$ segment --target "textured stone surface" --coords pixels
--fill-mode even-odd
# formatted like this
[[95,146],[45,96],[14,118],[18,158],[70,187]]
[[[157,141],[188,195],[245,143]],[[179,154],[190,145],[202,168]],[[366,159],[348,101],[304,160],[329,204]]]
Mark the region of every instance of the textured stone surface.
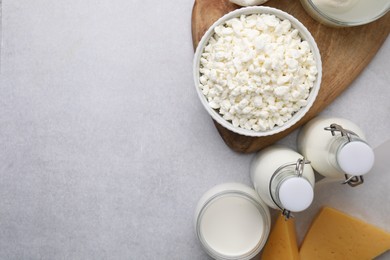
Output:
[[[3,2],[3,28],[0,91],[0,259],[208,259],[196,239],[193,224],[193,216],[196,204],[201,195],[214,185],[229,181],[235,181],[249,184],[249,165],[253,156],[234,153],[224,143],[197,97],[193,84],[192,65],[191,13],[193,1],[77,0],[41,0],[33,1],[13,0]],[[346,91],[325,110],[323,114],[345,117],[359,124],[367,133],[367,137],[374,147],[390,138],[389,70],[390,44],[388,39],[372,62]],[[295,132],[280,142],[295,148]]]

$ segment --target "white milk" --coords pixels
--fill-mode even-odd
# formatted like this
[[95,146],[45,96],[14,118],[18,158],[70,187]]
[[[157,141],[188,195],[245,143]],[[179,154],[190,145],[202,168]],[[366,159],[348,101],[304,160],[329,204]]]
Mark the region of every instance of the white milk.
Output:
[[[374,163],[374,154],[372,149],[367,143],[363,132],[357,125],[350,121],[342,118],[322,117],[317,117],[306,124],[301,130],[298,137],[298,151],[310,161],[312,166],[317,172],[326,177],[338,179],[344,179],[346,174],[352,176],[360,176],[365,174],[370,171]],[[352,139],[349,140],[347,135],[342,136],[341,131],[334,131],[334,136],[330,130],[325,130],[325,128],[329,128],[332,124],[336,124],[340,126],[345,130],[351,131],[355,134],[349,134]]]
[[259,152],[253,159],[250,172],[252,181],[257,192],[262,200],[269,206],[276,209],[286,210],[285,213],[302,211],[309,207],[313,199],[313,189],[315,181],[314,174],[310,164],[303,165],[303,171],[301,177],[297,171],[297,162],[304,157],[296,152],[284,146],[276,145]]
[[254,190],[242,184],[236,183],[229,183],[216,186],[204,194],[200,200],[197,207],[195,219],[196,231],[204,249],[209,255],[216,259],[250,259],[257,255],[263,247],[268,237],[270,226],[270,214],[268,208],[260,199]]
[[245,198],[233,196],[226,196],[215,200],[204,212],[200,228],[206,243],[217,252],[222,252],[226,255],[231,256],[238,256],[243,255],[255,248],[262,237],[264,231],[263,227],[264,223],[262,216],[255,206]]

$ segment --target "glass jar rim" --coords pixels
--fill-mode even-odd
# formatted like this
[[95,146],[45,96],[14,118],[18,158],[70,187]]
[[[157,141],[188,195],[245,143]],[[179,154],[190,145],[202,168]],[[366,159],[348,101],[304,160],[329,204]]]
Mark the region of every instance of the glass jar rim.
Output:
[[[267,240],[270,229],[270,220],[268,211],[264,207],[258,200],[249,194],[243,191],[237,190],[225,190],[214,195],[209,198],[202,206],[197,216],[196,221],[196,232],[197,236],[206,252],[211,256],[217,259],[226,260],[231,260],[235,259],[240,260],[247,260],[251,259],[257,255],[261,250],[264,246]],[[245,253],[246,254],[231,256],[225,255],[215,250],[207,243],[202,234],[201,230],[201,226],[202,218],[205,212],[210,205],[217,200],[223,197],[228,197],[230,196],[239,197],[247,200],[251,202],[256,208],[262,217],[263,219],[263,233],[260,239],[256,245],[252,250]]]

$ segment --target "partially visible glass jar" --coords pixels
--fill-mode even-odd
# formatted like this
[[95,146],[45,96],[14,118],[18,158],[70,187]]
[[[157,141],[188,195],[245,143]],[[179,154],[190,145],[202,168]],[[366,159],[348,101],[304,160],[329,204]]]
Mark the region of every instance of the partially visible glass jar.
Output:
[[212,188],[203,195],[198,203],[195,214],[195,225],[197,237],[200,241],[203,248],[212,258],[219,260],[231,260],[229,259],[248,260],[254,258],[261,251],[267,240],[270,230],[271,223],[269,209],[259,197],[255,191],[248,186],[238,183],[225,183]]
[[366,24],[374,21],[385,15],[390,9],[390,0],[373,0],[375,1],[362,0],[301,0],[301,3],[305,10],[316,20],[326,25],[334,27],[345,27],[356,26]]
[[285,217],[289,218],[291,212],[299,212],[308,208],[313,201],[314,193],[313,189],[315,181],[314,173],[309,163],[303,156],[289,148],[279,145],[274,145],[259,152],[254,158],[251,164],[250,175],[255,188],[261,199],[270,207],[276,209],[280,209]]
[[370,171],[374,164],[374,151],[366,141],[363,131],[357,125],[350,121],[342,118],[324,117],[318,117],[308,122],[301,130],[298,137],[298,151],[304,155],[310,161],[313,168],[320,174],[326,177],[338,180],[345,179],[344,183],[348,183],[351,186],[356,186],[363,183],[363,176]]

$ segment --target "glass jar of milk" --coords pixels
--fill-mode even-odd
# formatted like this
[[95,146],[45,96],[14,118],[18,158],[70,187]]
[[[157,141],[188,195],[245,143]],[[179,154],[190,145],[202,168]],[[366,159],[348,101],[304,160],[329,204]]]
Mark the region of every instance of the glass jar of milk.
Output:
[[254,158],[251,164],[250,175],[255,188],[260,197],[266,204],[272,208],[281,210],[287,219],[291,212],[299,212],[308,208],[312,204],[314,193],[313,189],[315,181],[314,173],[309,163],[303,156],[289,148],[279,145],[275,145],[259,152]]
[[374,163],[374,153],[372,149],[366,141],[363,131],[357,125],[350,121],[342,118],[326,117],[317,117],[306,124],[301,130],[298,137],[298,151],[304,155],[310,161],[313,168],[320,174],[326,177],[332,178],[336,180],[345,179],[343,183],[347,183],[351,186],[356,186],[363,183],[363,176],[370,171]]
[[262,249],[266,242],[270,231],[271,222],[269,209],[259,197],[255,190],[245,185],[238,183],[225,183],[212,188],[203,195],[198,203],[195,214],[195,225],[197,237],[200,241],[203,248],[212,258],[219,260],[233,259],[242,260],[249,260],[256,256]]

